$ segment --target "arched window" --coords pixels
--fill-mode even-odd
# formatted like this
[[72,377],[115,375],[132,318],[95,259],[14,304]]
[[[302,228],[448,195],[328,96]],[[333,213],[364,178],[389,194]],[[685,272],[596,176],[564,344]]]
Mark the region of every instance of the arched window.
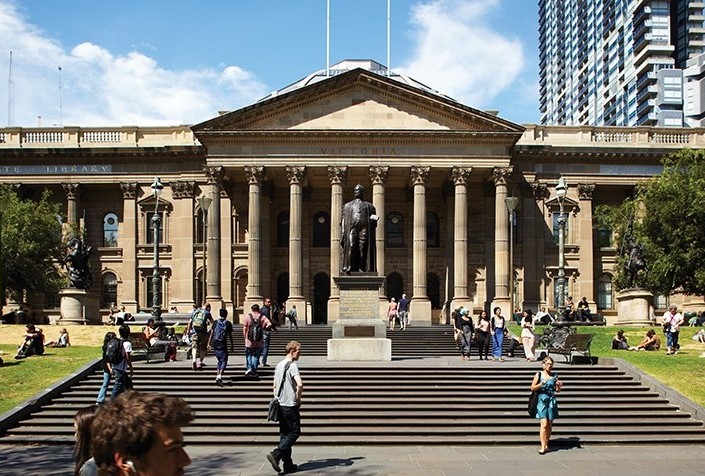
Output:
[[313,247],[329,247],[330,245],[331,230],[330,221],[328,213],[321,211],[314,216],[313,225]]
[[289,272],[284,272],[279,275],[277,279],[277,292],[276,297],[277,301],[281,304],[286,302],[289,296]]
[[440,285],[440,281],[437,275],[433,273],[427,273],[427,291],[428,297],[431,303],[432,309],[439,309],[442,307],[441,302]]
[[277,232],[277,247],[289,247],[289,229],[290,215],[288,211],[282,211],[277,217],[277,222],[276,226]]
[[394,297],[398,301],[401,297],[404,292],[403,285],[403,279],[400,274],[396,273],[390,273],[386,279],[386,291],[388,298]]
[[114,213],[111,212],[104,215],[103,222],[103,247],[118,247],[118,216]]
[[433,212],[427,212],[427,246],[429,247],[436,248],[440,246],[440,230],[439,217],[437,213]]
[[598,292],[597,307],[600,309],[614,309],[613,299],[612,276],[608,274],[602,274],[598,280]]
[[112,308],[117,305],[117,276],[113,273],[109,272],[102,275],[101,292],[101,308]]
[[403,247],[403,217],[401,213],[397,212],[391,212],[387,215],[386,232],[386,246],[391,248],[398,247]]

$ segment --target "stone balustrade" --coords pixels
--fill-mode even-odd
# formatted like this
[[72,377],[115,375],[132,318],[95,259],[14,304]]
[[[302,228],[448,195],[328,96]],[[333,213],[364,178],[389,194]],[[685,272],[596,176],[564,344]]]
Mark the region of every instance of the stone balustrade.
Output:
[[705,147],[705,128],[669,128],[647,127],[604,127],[582,126],[548,126],[528,124],[524,133],[517,145],[521,146],[536,145],[570,146],[583,147],[587,145],[613,147],[637,147],[670,148],[677,149],[685,147]]
[[104,128],[58,127],[34,128],[11,127],[0,129],[0,149],[21,147],[42,148],[113,147],[152,147],[181,145],[185,146],[200,145],[188,126],[177,126],[173,127],[110,127]]

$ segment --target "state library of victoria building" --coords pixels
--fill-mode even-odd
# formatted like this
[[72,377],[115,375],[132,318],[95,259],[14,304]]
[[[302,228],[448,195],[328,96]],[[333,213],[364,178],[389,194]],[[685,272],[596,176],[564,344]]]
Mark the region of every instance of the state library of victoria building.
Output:
[[[609,230],[595,229],[592,216],[597,205],[619,203],[633,192],[635,184],[661,172],[660,158],[683,147],[705,146],[705,129],[519,125],[465,105],[372,61],[347,61],[299,81],[255,103],[190,127],[69,127],[0,129],[0,182],[23,198],[39,197],[44,188],[62,205],[66,222],[85,229],[86,244],[93,247],[90,267],[102,319],[118,305],[133,313],[153,307],[154,240],[157,235],[162,308],[189,312],[195,302],[228,309],[235,322],[241,322],[251,305],[268,297],[297,308],[300,324],[331,324],[340,313],[339,291],[333,278],[341,273],[341,210],[359,183],[379,216],[376,231],[377,273],[387,278],[380,292],[380,317],[385,317],[388,299],[406,294],[411,299],[410,320],[416,326],[447,323],[448,310],[464,305],[478,312],[498,305],[508,317],[512,307],[554,310],[558,304],[560,201],[566,217],[564,241],[566,296],[586,297],[592,309],[612,321],[617,315],[613,280],[618,253]],[[28,305],[47,320],[59,319],[58,296],[28,296]],[[654,296],[655,312],[674,302],[688,309],[703,307],[702,297]],[[568,192],[559,200],[555,187],[562,176]],[[155,176],[165,185],[161,194],[152,193]],[[509,212],[507,199],[513,196],[516,210]],[[153,214],[162,217],[156,235]]]

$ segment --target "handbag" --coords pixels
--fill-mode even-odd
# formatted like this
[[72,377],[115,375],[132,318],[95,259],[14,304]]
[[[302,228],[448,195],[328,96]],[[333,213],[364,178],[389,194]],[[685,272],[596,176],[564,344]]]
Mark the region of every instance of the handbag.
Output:
[[532,391],[529,397],[528,406],[528,413],[531,417],[535,417],[537,413],[538,399],[538,391]]
[[292,362],[288,362],[285,367],[283,374],[282,379],[279,386],[277,396],[270,401],[268,410],[267,421],[277,422],[280,420],[281,414],[279,398],[280,398],[285,381],[288,370]]

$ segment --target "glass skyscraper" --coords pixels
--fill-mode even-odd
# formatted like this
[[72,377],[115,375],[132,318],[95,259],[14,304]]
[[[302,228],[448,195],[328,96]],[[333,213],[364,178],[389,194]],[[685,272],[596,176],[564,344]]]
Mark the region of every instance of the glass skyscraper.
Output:
[[614,126],[663,126],[682,127],[690,123],[684,113],[684,71],[704,50],[705,2],[684,0],[656,1],[650,0],[539,0],[540,100],[541,120],[542,124]]

